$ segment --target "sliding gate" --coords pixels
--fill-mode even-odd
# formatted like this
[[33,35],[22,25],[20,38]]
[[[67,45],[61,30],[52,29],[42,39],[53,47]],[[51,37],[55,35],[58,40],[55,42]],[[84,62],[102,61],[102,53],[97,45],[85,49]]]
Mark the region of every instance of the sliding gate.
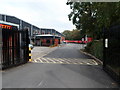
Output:
[[22,64],[27,63],[29,59],[29,47],[28,49],[29,41],[28,30],[18,30],[17,27],[12,26],[11,28],[2,28],[2,62],[1,60],[2,65],[2,69],[8,68],[11,67]]
[[115,79],[120,83],[120,24],[119,26],[115,26],[110,28],[109,30],[105,30],[104,35],[104,59],[103,66],[105,70],[106,71]]

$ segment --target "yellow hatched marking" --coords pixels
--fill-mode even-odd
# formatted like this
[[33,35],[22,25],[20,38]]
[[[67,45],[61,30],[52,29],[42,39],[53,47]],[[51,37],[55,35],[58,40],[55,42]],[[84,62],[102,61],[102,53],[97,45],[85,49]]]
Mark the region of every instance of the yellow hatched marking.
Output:
[[36,58],[37,61],[37,59],[41,60],[41,58]]
[[[88,65],[98,65],[97,62],[91,59],[86,60],[82,59],[78,59],[72,58],[74,59],[64,58],[38,58],[34,61],[32,62],[45,63],[51,63],[55,64],[53,63],[58,64],[75,64]],[[29,61],[31,61],[30,59]],[[38,60],[37,61],[37,59],[38,59]]]
[[86,63],[89,65],[90,65],[90,63]]
[[84,64],[82,62],[78,62],[78,64]]
[[62,61],[64,60],[60,59],[57,61],[62,64],[64,63]]
[[67,60],[63,59],[61,60],[63,64],[72,64]]
[[41,63],[45,63],[40,59],[39,58],[40,62]]
[[58,62],[55,63],[61,64],[62,63],[59,59],[61,58],[54,58],[53,60]]
[[45,63],[49,63],[46,58],[41,58],[47,62],[43,62]]
[[98,64],[95,60],[91,60],[96,64],[94,65],[98,65]]
[[35,60],[33,61],[37,63],[37,61]]
[[[55,58],[51,58],[54,64],[55,63],[59,63],[58,58],[57,59]],[[58,62],[55,62],[56,61]]]
[[54,60],[51,58],[47,58],[47,60],[52,61],[49,63],[59,63],[54,61],[58,61],[55,59]]
[[77,63],[72,63],[75,64],[79,64]]

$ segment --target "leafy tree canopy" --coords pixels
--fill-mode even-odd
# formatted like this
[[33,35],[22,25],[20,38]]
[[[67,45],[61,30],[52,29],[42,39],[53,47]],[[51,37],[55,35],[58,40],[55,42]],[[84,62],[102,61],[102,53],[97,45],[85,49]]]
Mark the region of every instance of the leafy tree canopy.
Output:
[[102,37],[102,32],[103,28],[108,28],[113,25],[120,24],[120,2],[71,2],[68,0],[67,5],[70,5],[70,9],[72,9],[72,11],[68,16],[70,21],[72,21],[74,25],[75,25],[78,30],[81,30],[81,33],[79,34],[83,35],[87,34],[89,36],[93,37],[95,39],[101,39]]
[[80,40],[81,38],[80,34],[80,30],[75,30],[69,31],[71,30],[66,30],[61,34],[65,35],[66,40]]

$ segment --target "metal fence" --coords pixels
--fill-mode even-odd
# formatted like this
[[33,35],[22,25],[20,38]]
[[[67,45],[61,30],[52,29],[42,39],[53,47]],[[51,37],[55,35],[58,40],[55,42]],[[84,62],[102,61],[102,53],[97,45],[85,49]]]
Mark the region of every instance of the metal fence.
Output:
[[20,30],[18,31],[16,27],[14,27],[10,30],[11,29],[2,29],[2,43],[3,41],[2,46],[2,59],[1,61],[2,65],[2,69],[3,69],[19,65],[25,63],[27,63],[29,59],[29,49],[28,44],[29,46],[29,41],[28,30]]
[[109,29],[104,30],[104,59],[103,66],[104,70],[108,72],[114,79],[120,83],[120,25],[118,26],[109,27],[111,28]]

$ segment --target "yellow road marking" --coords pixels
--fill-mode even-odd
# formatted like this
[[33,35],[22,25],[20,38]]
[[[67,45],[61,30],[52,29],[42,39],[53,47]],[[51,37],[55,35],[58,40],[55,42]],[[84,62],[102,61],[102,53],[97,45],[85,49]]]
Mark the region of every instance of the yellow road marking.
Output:
[[[55,64],[53,63],[58,64],[76,64],[89,65],[98,65],[97,62],[92,59],[89,59],[84,61],[84,59],[82,60],[83,59],[78,59],[72,58],[74,59],[62,58],[38,58],[33,62],[44,63],[51,63]],[[37,59],[38,59],[38,60],[37,61]],[[31,60],[30,59],[30,61],[31,61]]]

